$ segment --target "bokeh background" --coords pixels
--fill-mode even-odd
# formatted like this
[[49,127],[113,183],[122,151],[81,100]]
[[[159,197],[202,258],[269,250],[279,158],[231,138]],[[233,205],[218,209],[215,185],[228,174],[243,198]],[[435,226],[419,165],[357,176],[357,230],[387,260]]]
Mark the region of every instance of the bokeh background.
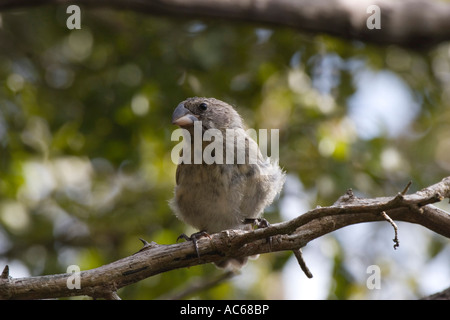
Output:
[[[267,210],[266,217],[271,223],[290,219],[318,205],[330,205],[350,187],[357,195],[370,197],[394,195],[412,181],[411,191],[416,191],[450,175],[450,45],[444,43],[428,51],[418,52],[394,46],[379,46],[322,35],[308,35],[291,29],[215,20],[195,20],[178,17],[159,17],[128,11],[82,8],[82,30],[67,30],[66,5],[3,11],[0,16],[0,268],[8,263],[12,277],[64,273],[69,265],[79,265],[82,270],[94,268],[132,254],[141,248],[140,238],[163,244],[174,243],[179,233],[195,232],[174,217],[166,202],[172,197],[176,165],[170,159],[171,150],[178,142],[171,141],[171,114],[178,103],[189,96],[212,96],[235,105],[249,128],[280,129],[280,163],[288,173],[287,183],[278,201]],[[311,242],[304,250],[304,256],[315,278],[307,280],[290,252],[267,254],[249,262],[239,275],[209,290],[196,293],[186,298],[234,299],[413,299],[445,289],[450,285],[450,257],[449,240],[422,227],[399,222],[400,248],[393,250],[393,229],[387,222],[377,222],[348,227]],[[122,299],[155,299],[169,296],[201,281],[216,277],[223,273],[211,264],[163,273],[119,290]],[[381,272],[381,289],[369,290],[366,285],[370,265],[379,265]],[[441,203],[440,207],[450,211],[449,204]]]

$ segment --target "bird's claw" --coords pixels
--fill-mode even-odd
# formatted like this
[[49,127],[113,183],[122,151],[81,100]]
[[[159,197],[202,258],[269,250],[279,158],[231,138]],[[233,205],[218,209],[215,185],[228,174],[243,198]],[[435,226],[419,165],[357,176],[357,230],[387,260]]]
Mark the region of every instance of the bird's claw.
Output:
[[264,218],[247,218],[245,219],[244,220],[244,224],[251,224],[259,228],[265,228],[270,226],[270,223]]
[[206,236],[210,238],[210,235],[205,231],[204,230],[191,234],[191,236],[190,237],[183,233],[179,235],[176,241],[178,242],[181,239],[183,239],[187,241],[192,241],[196,252],[199,259],[200,259],[199,249],[198,247],[197,240],[202,237]]
[[[245,224],[250,224],[253,226],[260,228],[266,228],[270,226],[270,223],[264,218],[247,218],[242,222]],[[272,238],[270,235],[266,240],[269,244],[270,251],[272,251]]]

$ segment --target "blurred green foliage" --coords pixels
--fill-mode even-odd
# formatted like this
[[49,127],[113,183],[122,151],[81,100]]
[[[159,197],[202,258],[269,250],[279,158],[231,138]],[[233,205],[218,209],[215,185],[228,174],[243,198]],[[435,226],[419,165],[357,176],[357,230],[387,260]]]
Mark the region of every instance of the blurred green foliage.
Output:
[[[435,182],[450,174],[450,45],[443,44],[428,52],[419,53],[392,46],[382,47],[342,40],[323,35],[306,35],[292,30],[225,21],[195,20],[171,17],[157,17],[134,12],[82,8],[82,30],[66,29],[66,7],[22,8],[1,13],[0,50],[0,264],[11,264],[11,276],[64,273],[68,265],[77,264],[82,270],[97,267],[132,254],[140,249],[139,237],[165,244],[173,243],[180,233],[193,231],[176,219],[166,203],[173,193],[175,167],[169,155],[176,142],[171,141],[171,113],[179,102],[190,96],[212,96],[235,105],[250,128],[280,128],[280,163],[290,175],[302,182],[311,207],[331,204],[350,187],[366,196],[383,196],[398,193],[411,179],[415,190]],[[419,107],[412,122],[397,135],[381,132],[369,138],[362,137],[348,108],[349,99],[357,90],[357,74],[362,70],[387,71],[405,83]],[[202,298],[283,298],[280,278],[290,253],[278,253],[263,256],[247,265],[258,279],[244,286],[231,281],[194,296]],[[197,279],[215,276],[221,272],[211,265],[166,272],[120,290],[119,295],[126,299],[153,299],[185,287]],[[333,256],[335,287],[330,288],[329,298],[351,299],[355,279],[345,273],[343,247]],[[430,258],[443,251],[445,241],[436,236],[429,243]],[[273,222],[283,220],[276,203],[266,217]]]

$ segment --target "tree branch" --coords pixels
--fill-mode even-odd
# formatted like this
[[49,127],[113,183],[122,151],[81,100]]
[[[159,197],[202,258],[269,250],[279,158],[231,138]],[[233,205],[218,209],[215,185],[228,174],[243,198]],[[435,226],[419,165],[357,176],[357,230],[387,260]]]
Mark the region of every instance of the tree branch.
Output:
[[[227,257],[242,257],[265,253],[272,251],[297,250],[316,238],[346,226],[358,223],[385,220],[382,211],[392,219],[419,224],[450,239],[450,214],[431,205],[444,199],[450,197],[450,176],[440,182],[410,195],[400,193],[396,196],[368,199],[355,197],[350,190],[332,206],[315,208],[289,221],[273,224],[266,228],[249,231],[237,230],[226,230],[198,240],[199,259],[191,242],[167,245],[146,242],[142,250],[130,256],[95,269],[83,271],[79,274],[81,282],[81,289],[68,289],[67,282],[71,274],[61,274],[24,278],[11,278],[6,267],[0,278],[0,299],[37,299],[81,295],[118,299],[116,291],[123,287],[160,273],[175,269],[219,261]],[[271,245],[265,240],[269,237],[273,238]]]
[[[441,1],[413,0],[392,1],[388,0],[361,0],[355,1],[343,0],[192,0],[79,0],[75,3],[89,7],[114,7],[120,9],[127,9],[154,15],[168,15],[195,18],[218,18],[290,27],[299,30],[315,34],[325,33],[349,39],[373,42],[383,44],[395,44],[408,47],[419,48],[428,47],[450,39],[450,4]],[[51,4],[73,4],[71,0],[0,0],[0,10]],[[368,29],[367,20],[372,14],[366,10],[371,5],[376,5],[380,8],[381,18],[381,29]]]
[[429,296],[424,297],[420,300],[450,300],[450,287],[440,292],[433,294]]

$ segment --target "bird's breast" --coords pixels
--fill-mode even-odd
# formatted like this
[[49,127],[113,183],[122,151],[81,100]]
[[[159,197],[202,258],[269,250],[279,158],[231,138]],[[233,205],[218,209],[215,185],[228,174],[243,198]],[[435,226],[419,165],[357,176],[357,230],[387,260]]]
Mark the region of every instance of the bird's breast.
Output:
[[177,208],[176,213],[184,221],[200,230],[205,230],[209,232],[216,232],[221,230],[239,227],[242,221],[242,217],[239,209],[243,196],[243,187],[244,178],[235,165],[214,165],[196,164],[186,165],[181,164],[178,184],[175,190],[175,200]]

